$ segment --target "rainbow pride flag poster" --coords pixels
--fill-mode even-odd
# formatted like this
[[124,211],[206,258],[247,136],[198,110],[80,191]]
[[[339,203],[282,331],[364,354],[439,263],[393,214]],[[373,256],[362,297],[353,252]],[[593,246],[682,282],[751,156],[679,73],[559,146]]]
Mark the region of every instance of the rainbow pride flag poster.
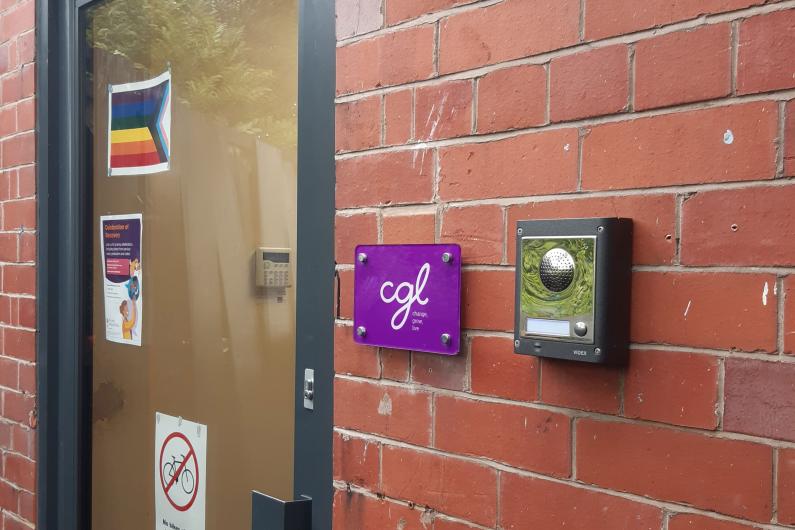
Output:
[[145,81],[114,85],[109,85],[109,97],[108,176],[149,174],[166,171],[170,168],[171,101],[171,73],[168,71],[159,76]]

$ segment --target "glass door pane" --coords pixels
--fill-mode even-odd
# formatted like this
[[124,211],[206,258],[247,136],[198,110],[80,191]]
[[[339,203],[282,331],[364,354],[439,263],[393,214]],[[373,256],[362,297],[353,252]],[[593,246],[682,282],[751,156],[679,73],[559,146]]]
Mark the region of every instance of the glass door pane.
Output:
[[[94,529],[135,530],[154,527],[155,416],[161,413],[206,425],[206,529],[228,530],[250,529],[250,491],[256,490],[285,499],[292,498],[294,426],[296,186],[297,0],[109,0],[91,4],[81,10],[83,109],[83,170],[92,187],[92,270],[93,330],[92,524]],[[272,284],[259,287],[254,273],[264,256],[262,248],[278,249],[268,255]],[[116,231],[116,242],[104,234]]]

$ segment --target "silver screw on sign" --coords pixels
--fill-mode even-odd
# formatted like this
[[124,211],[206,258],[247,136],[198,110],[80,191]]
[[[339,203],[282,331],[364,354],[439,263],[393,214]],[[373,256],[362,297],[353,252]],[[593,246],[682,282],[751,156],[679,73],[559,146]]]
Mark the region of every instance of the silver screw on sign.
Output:
[[366,263],[368,259],[367,255],[364,253],[359,253],[357,257],[357,260],[361,263]]
[[451,335],[447,333],[443,333],[441,336],[441,340],[442,344],[447,345],[449,345],[451,341]]
[[442,254],[442,260],[444,263],[448,263],[452,262],[453,258],[452,254],[450,252],[446,252]]
[[360,337],[365,337],[367,333],[366,328],[363,326],[358,326],[356,330],[356,334]]

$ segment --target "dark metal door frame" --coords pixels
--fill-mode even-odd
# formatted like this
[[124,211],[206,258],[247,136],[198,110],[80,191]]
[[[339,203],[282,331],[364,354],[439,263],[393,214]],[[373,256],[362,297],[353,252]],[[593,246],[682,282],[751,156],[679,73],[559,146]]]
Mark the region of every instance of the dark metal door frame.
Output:
[[[41,530],[84,530],[90,527],[90,381],[83,345],[86,301],[83,274],[85,265],[86,181],[80,176],[78,62],[78,9],[91,0],[36,0],[36,47],[38,238],[37,318],[38,472],[37,480],[38,526]],[[312,497],[313,530],[330,530],[332,497],[333,317],[334,122],[335,48],[333,0],[299,0],[298,182],[297,307],[295,401],[295,497]],[[315,403],[313,412],[303,408],[303,369],[315,369]]]

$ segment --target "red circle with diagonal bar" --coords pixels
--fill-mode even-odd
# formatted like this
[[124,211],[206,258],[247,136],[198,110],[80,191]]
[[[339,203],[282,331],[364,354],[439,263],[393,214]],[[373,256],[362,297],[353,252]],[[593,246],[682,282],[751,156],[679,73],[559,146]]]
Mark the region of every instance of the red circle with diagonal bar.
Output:
[[[187,511],[195,502],[199,488],[199,468],[195,450],[186,436],[178,432],[174,432],[169,435],[162,444],[160,455],[159,472],[161,485],[166,497],[171,505],[177,510],[181,512]],[[172,490],[179,481],[179,478],[192,460],[195,479],[190,497],[187,502],[179,502],[173,498],[175,496]],[[187,447],[187,453],[184,454],[182,460],[178,462],[176,460],[171,463],[172,467],[172,472],[170,477],[166,478],[164,475],[164,457],[166,454],[166,449],[170,444],[174,444],[180,439]]]

